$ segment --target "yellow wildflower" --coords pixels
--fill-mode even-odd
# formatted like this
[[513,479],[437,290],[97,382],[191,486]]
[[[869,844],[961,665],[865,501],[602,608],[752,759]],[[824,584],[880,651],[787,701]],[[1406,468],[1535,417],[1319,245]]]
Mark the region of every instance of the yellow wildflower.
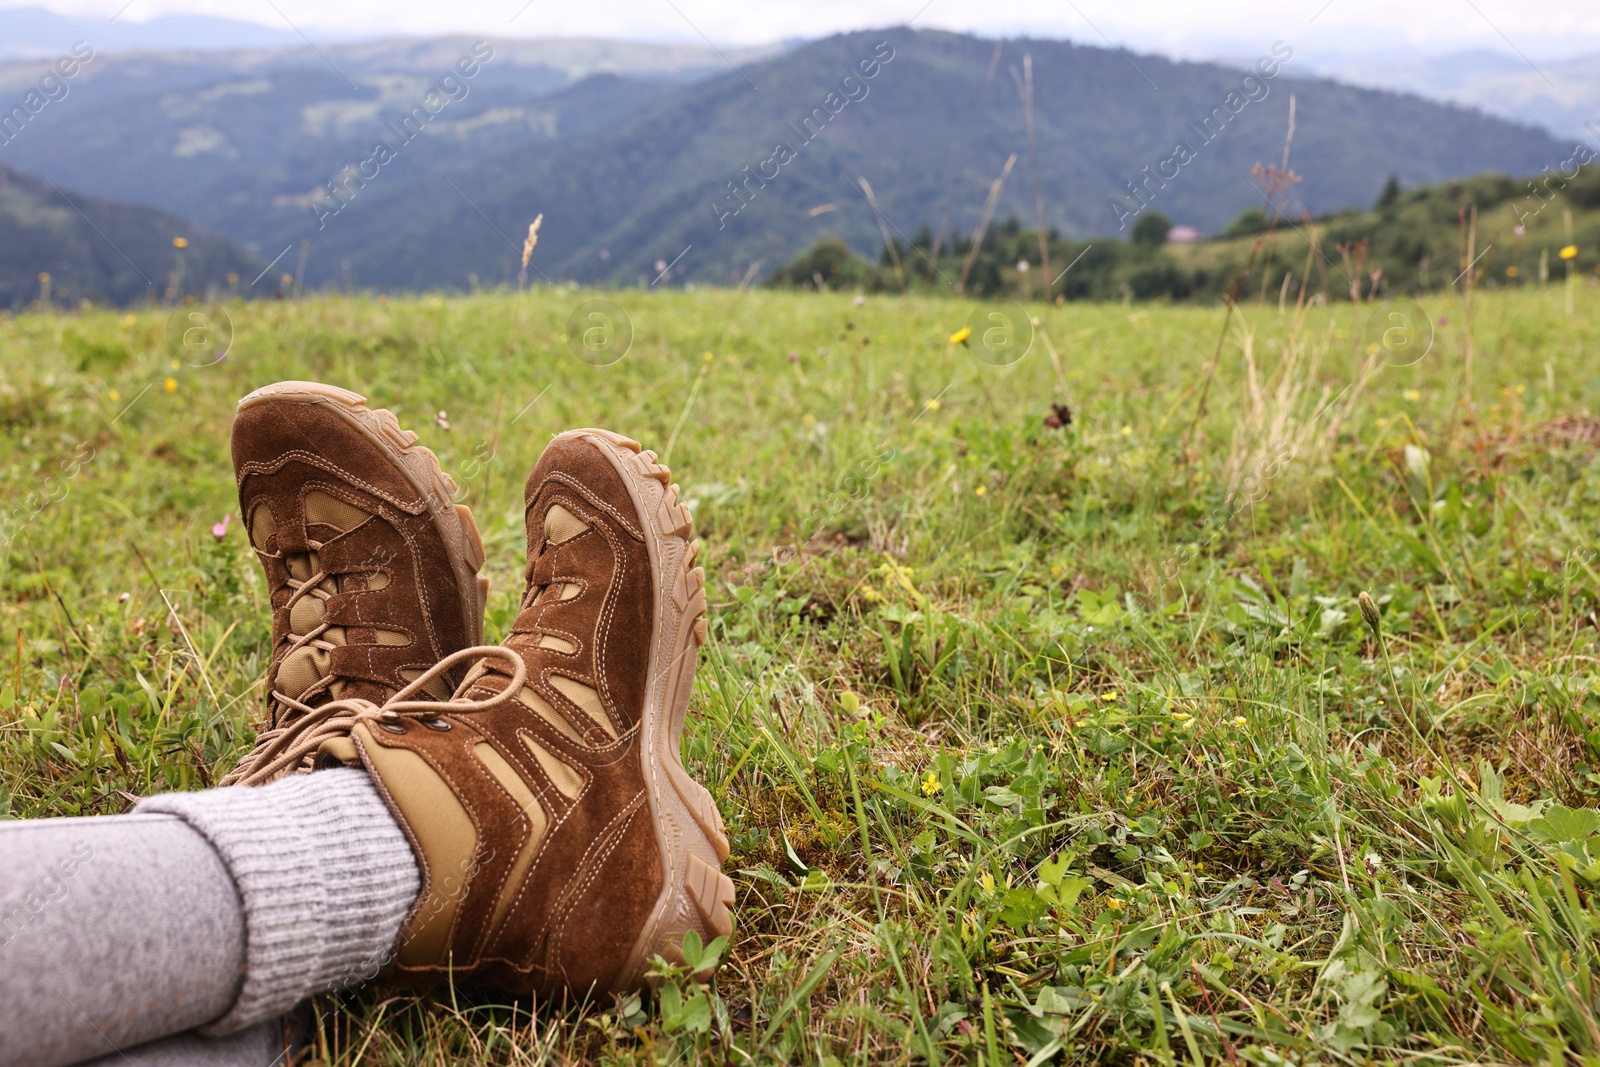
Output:
[[1121,899],[1115,897],[1111,897],[1106,899],[1106,906],[1113,910],[1122,910],[1125,905]]
[[1571,260],[1575,259],[1578,253],[1578,249],[1576,245],[1567,245],[1560,250],[1559,255],[1562,260]]
[[1124,425],[1121,430],[1121,435],[1125,437],[1131,436],[1132,432],[1131,425]]
[[940,402],[936,397],[927,401],[925,409],[935,411],[940,410],[941,404]]
[[987,490],[986,486],[978,486],[975,490],[975,495],[982,496],[986,494]]
[[163,385],[164,391],[170,394],[176,392],[178,385],[176,379],[170,377],[165,380]]
[[1526,385],[1519,383],[1514,388],[1515,395],[1523,395],[1526,390]]
[[1505,274],[1509,278],[1517,278],[1520,273],[1519,268],[1513,265],[1506,268]]
[[937,774],[930,770],[921,784],[921,790],[924,796],[931,797],[939,793],[942,787]]
[[120,401],[120,391],[113,389],[108,391],[107,398],[114,403]]
[[182,250],[188,247],[188,243],[187,239],[181,236],[173,238],[172,242],[174,249]]
[[1241,715],[1237,715],[1230,721],[1230,725],[1236,728],[1242,728],[1247,725],[1247,721],[1245,717]]
[[136,315],[128,314],[123,317],[120,321],[120,324],[124,327],[131,327],[136,325],[138,320]]
[[710,351],[705,351],[702,357],[704,361],[708,363],[714,360],[714,354]]
[[949,343],[966,345],[971,335],[972,331],[970,326],[963,326],[954,333],[949,336]]
[[996,883],[993,874],[985,870],[979,877],[978,881],[985,891],[992,894],[995,890]]

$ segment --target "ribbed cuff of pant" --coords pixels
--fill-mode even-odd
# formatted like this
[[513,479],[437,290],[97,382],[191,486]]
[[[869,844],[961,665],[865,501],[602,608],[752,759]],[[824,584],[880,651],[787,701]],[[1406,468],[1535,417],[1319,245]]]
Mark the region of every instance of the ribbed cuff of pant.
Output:
[[309,775],[295,775],[263,787],[230,787],[194,793],[161,794],[139,803],[137,811],[167,813],[180,817],[211,843],[232,875],[242,900],[246,934],[246,971],[238,999],[226,1015],[203,1028],[202,1034],[227,1034],[286,1012],[305,997],[371,980],[387,962],[405,918],[420,891],[421,875],[410,845],[364,770],[336,767]]

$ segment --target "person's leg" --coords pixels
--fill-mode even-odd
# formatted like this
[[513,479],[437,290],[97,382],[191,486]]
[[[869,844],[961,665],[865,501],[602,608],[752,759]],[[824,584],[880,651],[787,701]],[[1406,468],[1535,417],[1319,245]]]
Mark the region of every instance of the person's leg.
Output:
[[79,1067],[278,1067],[292,1062],[289,1052],[289,1037],[281,1020],[272,1020],[224,1037],[211,1038],[192,1033],[186,1033],[108,1054],[85,1063]]
[[202,1025],[222,1016],[235,1001],[244,975],[245,929],[239,895],[221,859],[203,837],[173,815],[135,814],[122,816],[0,823],[0,854],[6,858],[0,889],[0,1064],[68,1063]]
[[153,797],[129,816],[0,823],[0,1063],[21,1067],[74,1063],[191,1029],[213,1036],[232,1034],[277,1017],[310,995],[371,979],[381,968],[420,889],[420,875],[410,846],[364,771],[336,769],[255,788],[233,788]]

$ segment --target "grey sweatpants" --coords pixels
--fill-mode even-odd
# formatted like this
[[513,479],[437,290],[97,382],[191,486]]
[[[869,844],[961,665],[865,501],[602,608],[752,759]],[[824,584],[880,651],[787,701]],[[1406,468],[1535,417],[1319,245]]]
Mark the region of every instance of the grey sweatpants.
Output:
[[255,789],[235,788],[151,798],[129,815],[0,823],[0,1066],[49,1067],[83,1062],[158,1067],[267,1067],[284,1054],[282,1015],[306,997],[369,980],[381,967],[420,888],[420,876],[406,840],[363,771],[337,768]]

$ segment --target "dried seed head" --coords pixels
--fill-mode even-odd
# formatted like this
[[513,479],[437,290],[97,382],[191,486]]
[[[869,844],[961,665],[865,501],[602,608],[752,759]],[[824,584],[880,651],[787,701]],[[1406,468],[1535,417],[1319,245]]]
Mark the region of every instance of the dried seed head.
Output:
[[527,269],[538,239],[538,232],[542,222],[542,214],[541,212],[529,226],[528,233],[523,246],[521,260],[521,269],[519,273],[519,294],[526,281]]
[[537,243],[539,229],[542,222],[542,212],[530,225],[522,251],[521,266],[525,270]]
[[1381,636],[1381,618],[1378,606],[1367,592],[1363,591],[1358,594],[1358,600],[1361,616],[1375,636]]

